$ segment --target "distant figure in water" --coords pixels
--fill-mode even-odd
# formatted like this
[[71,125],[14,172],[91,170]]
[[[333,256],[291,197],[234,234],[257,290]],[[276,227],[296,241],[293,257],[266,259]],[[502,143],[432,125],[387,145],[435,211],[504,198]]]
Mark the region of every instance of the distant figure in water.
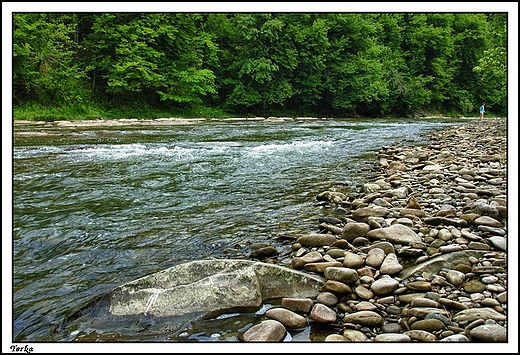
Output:
[[482,104],[480,108],[480,119],[483,119],[484,118],[485,108],[485,102],[483,103]]

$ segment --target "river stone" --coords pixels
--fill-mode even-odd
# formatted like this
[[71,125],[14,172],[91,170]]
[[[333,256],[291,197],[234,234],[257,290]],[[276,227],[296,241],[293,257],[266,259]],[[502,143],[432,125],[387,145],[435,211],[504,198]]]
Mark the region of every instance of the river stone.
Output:
[[469,339],[463,334],[455,334],[448,336],[438,341],[441,342],[469,342]]
[[394,224],[389,227],[372,230],[367,233],[367,237],[373,239],[385,239],[395,244],[407,245],[411,242],[420,242],[421,238],[411,229],[401,224]]
[[373,269],[369,267],[363,267],[358,269],[357,268],[358,275],[361,277],[365,276],[373,279],[374,277]]
[[506,251],[507,245],[506,239],[502,237],[498,236],[494,236],[487,239],[492,243],[494,247],[503,251]]
[[281,306],[287,309],[291,310],[295,312],[308,313],[311,309],[314,303],[313,303],[312,299],[308,298],[292,298],[284,297],[281,301]]
[[481,300],[481,305],[485,307],[490,307],[492,308],[496,306],[500,306],[500,302],[498,300],[491,298],[485,298]]
[[465,229],[461,230],[461,236],[467,239],[475,241],[480,241],[482,238],[480,236],[476,235]]
[[345,329],[343,333],[343,336],[350,342],[366,342],[368,339],[366,335],[362,332],[357,330],[351,329]]
[[407,165],[399,161],[391,161],[389,164],[387,169],[390,174],[391,174],[397,171],[406,171],[407,169]]
[[403,294],[399,294],[397,297],[398,301],[402,303],[409,303],[413,302],[414,299],[419,298],[424,298],[426,295],[426,293],[407,293]]
[[323,257],[321,253],[317,251],[313,251],[301,257],[294,257],[291,262],[292,267],[297,270],[299,270],[303,269],[306,264],[315,262],[319,262],[323,260]]
[[387,208],[391,208],[393,207],[392,204],[385,199],[380,197],[379,197],[374,200],[373,199],[373,204],[379,206]]
[[470,280],[463,285],[464,290],[468,293],[479,293],[485,290],[486,286],[479,280]]
[[321,223],[319,226],[319,228],[327,230],[331,232],[332,234],[337,235],[341,235],[342,229],[342,228],[337,226],[325,223]]
[[431,312],[433,313],[429,313],[424,319],[435,319],[440,321],[446,326],[448,326],[452,324],[451,319],[441,313],[437,312]]
[[497,300],[502,303],[506,303],[507,301],[507,291],[505,291],[497,295]]
[[496,208],[500,215],[500,219],[503,218],[507,218],[508,214],[507,211],[507,207],[505,206],[497,206]]
[[491,217],[487,216],[481,216],[474,220],[473,223],[476,225],[483,225],[493,227],[500,227],[502,226],[500,222],[497,220]]
[[370,194],[369,194],[365,196],[362,198],[364,202],[368,204],[377,199],[381,196],[379,192],[375,192]]
[[278,250],[273,246],[266,246],[253,251],[250,256],[252,258],[261,259],[279,254]]
[[400,217],[402,218],[397,218],[397,221],[396,219],[395,223],[404,225],[410,227],[408,228],[412,228],[414,224],[414,223],[411,218],[405,217]]
[[339,224],[343,223],[344,222],[340,219],[333,217],[329,217],[323,216],[325,217],[319,217],[319,222],[321,223],[334,224],[332,225]]
[[422,330],[412,330],[402,333],[409,336],[413,339],[424,342],[437,342],[437,339],[438,340],[436,336],[426,331]]
[[[357,237],[352,241],[352,245],[358,247],[362,247],[366,246],[371,243],[370,242],[367,237]],[[344,241],[348,243],[345,239]],[[351,246],[348,247],[351,248]]]
[[369,246],[361,249],[363,250],[361,251],[367,252],[371,250],[372,249],[377,248],[382,249],[385,253],[385,255],[391,253],[395,253],[395,249],[392,243],[391,243],[387,241],[381,241],[379,242],[375,242]]
[[375,181],[375,183],[379,185],[384,190],[388,190],[392,188],[392,185],[386,181],[384,181],[386,180],[381,178]]
[[307,319],[304,317],[290,310],[279,307],[275,307],[277,308],[272,308],[268,310],[265,314],[267,317],[278,321],[283,324],[286,328],[299,329],[307,327]]
[[377,184],[373,183],[364,183],[362,187],[363,191],[367,193],[373,193],[378,191],[381,190],[381,186]]
[[466,220],[462,219],[454,219],[443,217],[428,217],[423,219],[423,222],[430,225],[438,225],[442,224],[447,225],[452,225],[454,226],[463,228],[468,226],[468,222]]
[[414,281],[406,283],[405,285],[409,290],[414,291],[421,291],[426,292],[431,291],[432,287],[430,282],[426,281],[418,280],[420,281]]
[[358,237],[364,237],[370,231],[370,227],[368,224],[361,222],[351,222],[346,224],[343,228],[341,232],[341,237],[349,241],[351,241]]
[[394,197],[398,199],[404,199],[406,198],[408,194],[408,191],[407,187],[403,186],[392,190],[390,190],[383,195],[385,196]]
[[452,239],[453,235],[452,234],[448,229],[444,228],[441,228],[438,233],[437,238],[444,241],[448,241]]
[[378,313],[371,311],[358,311],[344,316],[343,321],[347,323],[352,323],[359,324],[363,326],[372,327],[379,327],[384,324],[384,320]]
[[360,284],[363,285],[370,285],[374,280],[374,278],[369,276],[361,276],[359,279]]
[[334,242],[334,243],[330,245],[330,249],[334,248],[346,250],[350,249],[352,247],[349,243],[349,242],[344,239],[339,239]]
[[405,209],[420,210],[422,209],[421,205],[420,205],[415,197],[416,196],[411,195],[408,199],[407,204]]
[[360,255],[350,252],[346,252],[344,255],[343,265],[348,268],[357,269],[363,266],[365,263],[364,259]]
[[468,308],[464,303],[460,302],[447,298],[442,297],[438,299],[439,304],[450,307],[456,309],[463,310]]
[[355,293],[362,299],[368,300],[374,297],[374,295],[372,291],[361,285],[358,285],[354,290]]
[[324,270],[324,275],[327,280],[339,281],[346,284],[353,284],[358,280],[359,276],[356,270],[345,267],[329,267]]
[[413,307],[436,307],[438,306],[437,301],[433,300],[429,298],[423,297],[418,297],[416,298],[415,298],[410,302],[410,306]]
[[311,312],[309,315],[309,319],[313,320],[319,323],[332,323],[336,321],[337,316],[336,312],[327,306],[323,304],[319,303],[316,303],[313,307]]
[[503,286],[495,284],[488,284],[490,285],[486,285],[486,289],[491,292],[494,293],[500,293],[505,291],[505,288]]
[[365,301],[363,301],[356,304],[351,305],[351,309],[352,308],[356,311],[377,311],[378,308],[373,303]]
[[377,206],[373,207],[365,207],[357,209],[352,212],[352,218],[359,222],[363,222],[367,221],[368,218],[372,216],[379,217],[385,217],[388,215],[389,211],[388,209],[383,207]]
[[413,215],[418,217],[421,218],[426,216],[426,214],[423,210],[410,208],[404,208],[400,211],[400,215],[402,216],[409,215]]
[[232,310],[249,312],[253,309],[258,309],[264,300],[279,299],[283,297],[314,298],[318,295],[320,286],[324,284],[325,279],[284,267],[266,263],[252,261],[227,259],[222,260],[212,259],[184,263],[146,276],[120,286],[90,303],[87,307],[76,312],[77,317],[69,319],[67,327],[76,328],[88,325],[89,329],[102,333],[110,332],[116,327],[125,327],[131,331],[136,330],[136,321],[143,317],[155,317],[157,330],[161,327],[161,321],[172,331],[179,329],[189,322],[203,319],[210,314],[214,316]]
[[374,338],[374,342],[411,342],[411,339],[412,340],[410,336],[406,334],[392,333],[384,333],[378,335]]
[[373,282],[370,287],[373,292],[378,295],[386,295],[391,293],[396,290],[399,286],[399,282],[396,280],[392,278],[382,278]]
[[490,284],[495,283],[499,281],[499,279],[498,277],[494,275],[489,275],[491,276],[485,276],[481,278],[481,282],[485,284]]
[[[115,315],[122,316],[139,313],[150,314],[159,317],[184,314],[193,309],[208,311],[217,305],[225,304],[228,308],[242,306],[260,306],[262,297],[256,276],[252,269],[248,269],[247,272],[241,272],[211,275],[196,281],[196,287],[191,283],[173,287],[168,285],[164,288],[143,287],[138,289],[132,285],[121,287],[112,297],[110,312]],[[223,292],[222,285],[231,288],[234,292]]]
[[501,325],[495,324],[484,324],[474,328],[470,330],[470,338],[477,339],[484,342],[507,342],[507,329]]
[[474,220],[479,217],[479,214],[473,213],[465,213],[461,215],[460,218],[468,222],[469,223],[473,223]]
[[458,229],[452,226],[449,226],[448,229],[454,238],[460,238],[462,235],[461,231]]
[[504,273],[505,271],[503,267],[499,266],[472,266],[471,272],[474,273],[480,274],[497,273]]
[[464,250],[461,251],[449,253],[433,257],[417,265],[412,266],[405,269],[399,273],[398,277],[402,279],[406,279],[418,273],[428,272],[432,274],[437,274],[441,270],[445,268],[448,269],[453,269],[457,265],[463,263],[468,263],[469,258],[472,257],[479,258],[487,252],[483,251]]
[[461,251],[463,250],[462,246],[457,244],[449,244],[451,245],[440,246],[439,248],[439,252],[444,253],[451,253]]
[[443,322],[437,319],[424,319],[422,320],[418,320],[411,324],[411,329],[414,330],[423,330],[427,331],[431,333],[441,330],[445,328],[445,326]]
[[305,270],[310,272],[323,273],[329,268],[332,267],[338,267],[342,266],[342,263],[338,261],[321,261],[323,262],[309,263],[304,266]]
[[463,321],[467,321],[471,322],[478,319],[483,319],[485,320],[492,319],[496,321],[504,321],[508,318],[503,314],[499,313],[491,308],[470,308],[461,311],[457,313],[453,316],[453,321],[459,323]]
[[428,194],[435,195],[444,195],[445,191],[444,189],[440,188],[431,188],[428,192],[430,193]]
[[350,287],[344,283],[339,281],[331,280],[327,280],[323,286],[319,288],[319,291],[324,292],[330,292],[342,294],[350,294],[352,291]]
[[486,232],[491,234],[500,236],[504,236],[506,235],[506,231],[504,229],[496,227],[492,227],[484,225],[479,225],[477,228],[478,231]]
[[345,255],[346,250],[344,249],[339,248],[335,247],[331,247],[326,253],[325,255],[327,255],[333,258],[334,259],[343,258]]
[[471,213],[478,214],[476,215],[483,216],[488,216],[496,220],[500,219],[500,214],[497,209],[489,204],[485,201],[480,200],[475,202],[474,202],[469,211]]
[[347,198],[348,197],[344,194],[339,192],[331,191],[324,191],[316,196],[316,198],[318,201],[322,201],[331,202],[337,197],[341,200],[346,200]]
[[373,248],[368,251],[367,256],[365,260],[365,264],[372,267],[377,268],[382,264],[385,258],[385,252],[380,248]]
[[388,323],[381,326],[381,331],[385,333],[398,333],[402,332],[403,328],[399,323]]
[[462,285],[464,281],[465,277],[465,274],[459,271],[455,270],[449,270],[447,274],[446,275],[446,280],[452,284],[457,287]]
[[491,249],[491,248],[488,244],[480,242],[471,241],[467,246],[469,249],[478,250],[485,250],[487,251]]
[[392,253],[389,253],[385,258],[383,262],[380,267],[380,272],[384,274],[393,275],[397,274],[398,273],[402,270],[403,270],[403,266],[400,264],[396,254]]
[[343,336],[339,334],[330,334],[325,337],[324,342],[347,342],[350,341]]
[[334,294],[330,292],[321,292],[317,297],[317,302],[321,303],[329,307],[332,307],[339,303],[338,297]]
[[428,314],[436,312],[448,316],[450,315],[449,311],[448,311],[444,309],[431,307],[416,307],[408,309],[408,315],[411,316],[415,316],[415,317],[424,319]]
[[445,217],[455,216],[456,212],[456,208],[454,206],[450,205],[443,205],[439,208],[442,208],[434,215],[438,216]]
[[425,165],[422,170],[425,171],[439,171],[445,169],[439,164],[432,164],[430,165]]
[[275,320],[269,319],[263,321],[260,323],[251,327],[244,333],[242,338],[244,342],[279,342],[283,340],[286,334],[286,330],[284,326],[279,322]]
[[301,236],[295,241],[303,246],[320,246],[331,245],[335,240],[336,242],[336,238],[334,235],[328,234],[321,234],[313,233],[315,234],[310,234]]

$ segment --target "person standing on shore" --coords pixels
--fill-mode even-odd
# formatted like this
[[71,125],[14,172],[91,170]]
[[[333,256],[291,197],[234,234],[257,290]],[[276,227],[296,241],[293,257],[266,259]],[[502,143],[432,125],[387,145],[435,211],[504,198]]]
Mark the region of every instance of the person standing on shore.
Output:
[[480,119],[483,119],[484,118],[485,108],[485,102],[483,103],[482,104],[480,108]]

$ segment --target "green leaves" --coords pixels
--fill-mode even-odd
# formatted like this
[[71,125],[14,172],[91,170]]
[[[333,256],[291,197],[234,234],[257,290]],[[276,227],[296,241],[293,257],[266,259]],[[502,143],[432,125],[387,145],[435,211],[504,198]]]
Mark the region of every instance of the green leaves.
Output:
[[364,115],[373,116],[392,114],[402,116],[427,111],[473,113],[476,104],[484,100],[496,112],[507,110],[507,14],[436,13],[131,13],[22,13],[13,15],[13,87],[15,104],[33,103],[52,106],[98,103],[119,107],[147,105],[166,109],[204,105],[227,109],[233,112],[266,113],[284,110],[298,114]]
[[101,72],[105,81],[98,84],[98,90],[123,96],[128,100],[134,96],[145,99],[151,103],[158,100],[180,103],[201,103],[201,97],[209,93],[216,93],[215,77],[210,69],[204,68],[205,56],[214,59],[216,48],[206,33],[200,31],[201,16],[196,14],[128,14],[115,18],[113,14],[103,14],[96,18],[93,27],[95,31],[86,40],[92,44],[91,56],[95,70]]
[[13,91],[15,104],[30,101],[36,101],[46,105],[64,105],[73,102],[77,96],[85,94],[82,90],[86,72],[77,64],[76,57],[79,47],[73,40],[73,35],[76,25],[75,16],[28,13],[13,14]]

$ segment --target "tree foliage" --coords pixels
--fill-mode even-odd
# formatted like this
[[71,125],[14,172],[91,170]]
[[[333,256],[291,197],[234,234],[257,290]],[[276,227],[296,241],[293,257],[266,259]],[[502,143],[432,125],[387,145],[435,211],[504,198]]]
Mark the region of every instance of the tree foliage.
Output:
[[26,13],[24,14],[13,14],[13,95],[15,104],[21,104],[26,102],[35,101],[45,105],[64,105],[73,104],[86,99],[87,93],[84,89],[86,76],[85,70],[78,61],[77,55],[80,50],[80,46],[75,39],[75,28],[77,21],[76,15]]
[[184,107],[219,107],[235,113],[274,114],[282,112],[344,116],[412,115],[441,112],[473,114],[483,100],[497,113],[507,113],[507,13],[208,13],[14,13],[13,18],[13,93],[15,107],[35,103],[46,106],[102,105],[113,107],[145,106],[173,110]]

